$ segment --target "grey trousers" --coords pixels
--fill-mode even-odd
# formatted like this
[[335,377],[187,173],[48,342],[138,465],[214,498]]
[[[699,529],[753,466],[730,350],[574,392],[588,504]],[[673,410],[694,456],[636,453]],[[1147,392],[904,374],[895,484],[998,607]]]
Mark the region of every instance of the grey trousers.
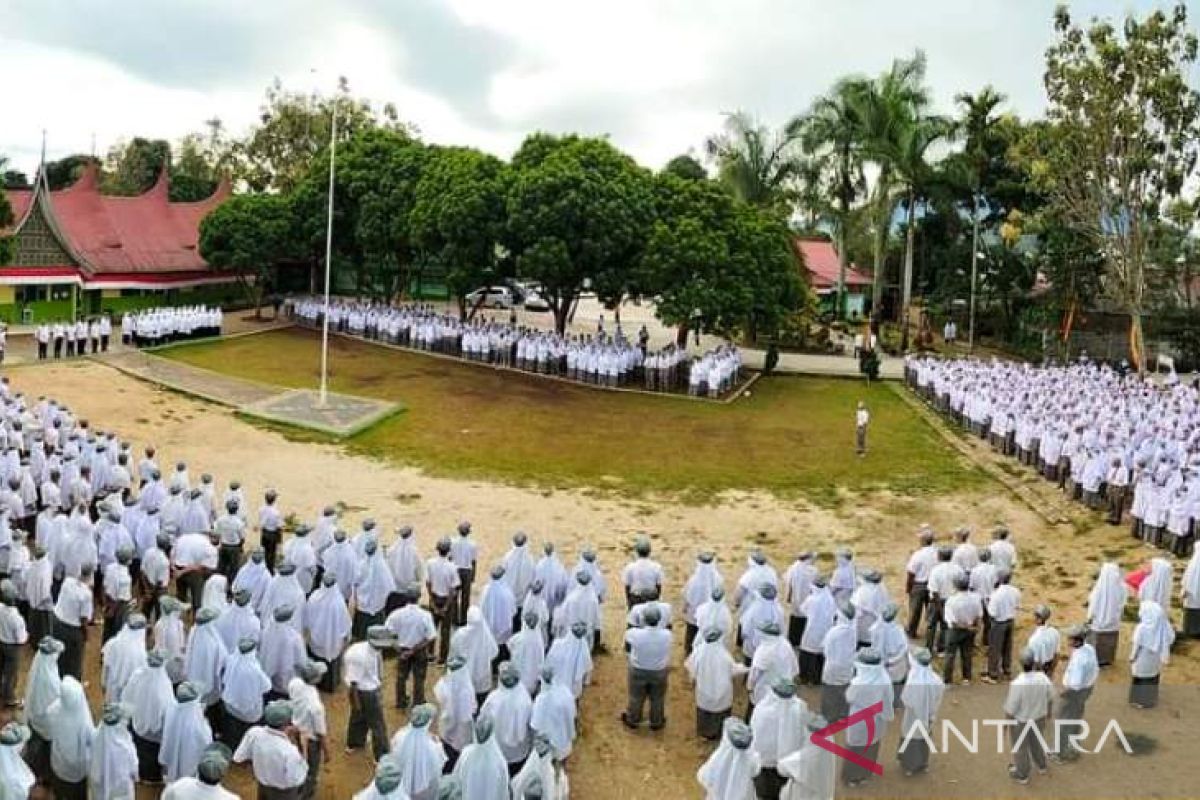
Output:
[[1024,734],[1026,726],[1035,726],[1038,733],[1044,733],[1046,718],[1042,717],[1036,720],[1024,722],[1018,720],[1016,726],[1009,729],[1014,748],[1013,757],[1013,765],[1015,777],[1022,780],[1029,777],[1031,769],[1031,762],[1037,765],[1040,770],[1044,770],[1047,766],[1046,753],[1041,740],[1032,729]]
[[53,627],[53,636],[64,644],[64,649],[59,659],[58,665],[60,677],[71,676],[81,681],[84,644],[83,628],[63,623],[55,616]]
[[626,722],[631,725],[641,724],[643,706],[649,700],[649,719],[652,730],[662,728],[665,724],[665,702],[668,684],[667,670],[644,670],[628,667],[628,684],[629,704],[625,718]]
[[264,786],[261,782],[258,786],[257,796],[258,800],[296,800],[300,797],[301,787],[293,787],[286,789],[282,789]]
[[987,674],[994,679],[998,679],[1011,673],[1012,642],[1012,634],[1013,620],[999,621],[993,620],[990,627],[988,641],[988,661]]
[[1080,736],[1084,733],[1081,722],[1084,718],[1084,714],[1086,703],[1092,692],[1091,687],[1079,690],[1065,689],[1061,696],[1056,716],[1060,724],[1059,737],[1059,756],[1065,760],[1074,760],[1080,755],[1080,751],[1070,737]]
[[20,661],[21,645],[17,644],[0,643],[0,704],[9,705],[15,700],[15,690]]
[[322,750],[320,736],[308,742],[306,757],[308,768],[306,779],[301,788],[298,796],[299,800],[315,800],[322,760],[321,755]]
[[357,702],[353,704],[349,717],[346,741],[346,746],[353,749],[360,748],[365,744],[368,733],[371,737],[372,750],[376,761],[389,752],[389,745],[386,725],[379,690],[367,691],[351,689]]

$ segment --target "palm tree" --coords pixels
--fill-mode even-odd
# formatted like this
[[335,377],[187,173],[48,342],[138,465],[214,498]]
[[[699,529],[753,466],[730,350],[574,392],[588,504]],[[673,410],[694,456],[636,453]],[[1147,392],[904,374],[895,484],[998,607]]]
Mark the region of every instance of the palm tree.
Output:
[[885,271],[884,257],[894,209],[902,194],[897,192],[896,170],[889,155],[896,151],[899,139],[914,117],[924,111],[930,102],[925,84],[926,60],[924,53],[918,50],[909,59],[896,59],[888,70],[874,80],[866,82],[856,99],[861,128],[859,133],[865,155],[876,164],[878,172],[869,202],[873,229],[873,271],[872,304],[876,309],[882,298]]
[[725,114],[724,130],[708,139],[705,144],[706,152],[717,168],[717,178],[738,198],[748,203],[785,216],[790,212],[794,197],[795,181],[800,172],[803,160],[797,136],[787,128],[776,134],[743,111]]
[[985,87],[977,94],[961,93],[954,99],[962,107],[963,116],[958,125],[966,140],[963,156],[968,180],[971,191],[972,227],[971,277],[968,334],[968,349],[973,350],[976,294],[977,264],[979,248],[979,200],[982,189],[987,179],[990,160],[988,141],[998,120],[994,113],[998,106],[1004,102],[1005,97],[997,92],[990,85]]
[[786,128],[796,136],[801,137],[807,149],[815,155],[806,168],[806,177],[810,192],[813,185],[830,184],[837,203],[832,207],[839,267],[836,295],[835,316],[842,317],[845,311],[846,279],[848,260],[846,241],[847,224],[852,204],[864,185],[859,149],[862,127],[858,97],[865,91],[865,80],[857,78],[847,78],[838,82],[829,93],[817,99],[808,113],[791,121]]

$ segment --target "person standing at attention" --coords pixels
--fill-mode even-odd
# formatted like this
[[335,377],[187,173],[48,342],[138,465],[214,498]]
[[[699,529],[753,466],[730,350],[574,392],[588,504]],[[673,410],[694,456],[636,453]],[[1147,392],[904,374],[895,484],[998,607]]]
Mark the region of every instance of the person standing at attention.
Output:
[[855,419],[856,419],[856,452],[859,457],[865,457],[867,449],[867,431],[870,420],[870,414],[863,401],[859,401],[857,407]]

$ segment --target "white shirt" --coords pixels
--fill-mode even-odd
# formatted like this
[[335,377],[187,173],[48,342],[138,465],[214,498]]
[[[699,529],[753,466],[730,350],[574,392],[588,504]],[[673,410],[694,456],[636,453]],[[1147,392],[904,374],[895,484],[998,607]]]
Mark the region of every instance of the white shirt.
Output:
[[263,786],[280,789],[294,788],[303,784],[307,775],[307,762],[293,742],[282,732],[263,726],[255,726],[248,730],[233,756],[233,761],[239,764],[251,759],[255,780]]
[[55,617],[65,624],[79,627],[86,621],[90,621],[93,615],[93,595],[91,589],[83,584],[77,578],[69,578],[63,582],[54,611]]
[[405,649],[412,649],[424,643],[432,641],[437,638],[437,631],[431,613],[415,604],[411,603],[390,613],[384,624],[387,628],[397,635],[397,647]]
[[970,627],[979,621],[983,613],[982,603],[979,595],[969,592],[958,592],[947,599],[944,605],[944,619],[947,624],[957,627]]
[[220,787],[203,784],[197,778],[185,777],[175,781],[165,788],[160,800],[240,800],[239,796]]
[[992,621],[1003,622],[1012,620],[1019,606],[1021,594],[1019,590],[1010,584],[1002,584],[997,586],[990,596],[987,606],[988,613]]
[[938,562],[937,548],[932,545],[927,545],[917,550],[911,555],[907,565],[907,571],[913,575],[914,582],[923,583],[928,582],[931,570]]
[[625,643],[630,646],[629,663],[635,669],[654,671],[666,670],[669,661],[671,646],[671,632],[661,628],[630,628],[625,635]]
[[427,563],[427,579],[431,592],[435,595],[442,598],[450,597],[460,586],[460,579],[456,566],[447,558],[439,557],[430,558]]
[[622,573],[622,581],[632,595],[645,595],[655,592],[661,585],[663,581],[663,571],[661,566],[656,562],[648,558],[640,558],[625,566]]
[[366,692],[379,690],[381,683],[381,670],[382,666],[380,654],[367,642],[358,642],[347,648],[344,657],[344,683],[348,686],[357,686],[358,690]]
[[1040,671],[1034,670],[1021,673],[1011,684],[1004,705],[1005,713],[1021,722],[1043,719],[1050,712],[1054,691],[1048,675]]

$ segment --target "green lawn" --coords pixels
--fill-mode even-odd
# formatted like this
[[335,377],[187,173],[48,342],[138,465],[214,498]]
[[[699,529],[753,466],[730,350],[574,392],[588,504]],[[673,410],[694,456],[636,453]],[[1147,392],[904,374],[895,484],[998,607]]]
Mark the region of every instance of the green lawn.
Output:
[[[728,405],[600,391],[371,346],[336,337],[330,340],[331,390],[401,401],[407,410],[348,440],[348,449],[403,464],[418,465],[436,474],[483,478],[550,487],[587,487],[627,494],[669,490],[698,502],[724,489],[766,489],[781,495],[802,494],[819,502],[835,502],[838,488],[858,491],[885,488],[908,492],[935,492],[979,484],[982,474],[964,464],[933,429],[882,383],[868,387],[856,380],[780,377],[759,380],[749,397]],[[316,386],[319,364],[318,335],[297,328],[217,342],[171,348],[159,354],[212,370],[287,387]],[[853,454],[853,409],[858,399],[866,399],[873,415],[869,456],[861,460]]]

